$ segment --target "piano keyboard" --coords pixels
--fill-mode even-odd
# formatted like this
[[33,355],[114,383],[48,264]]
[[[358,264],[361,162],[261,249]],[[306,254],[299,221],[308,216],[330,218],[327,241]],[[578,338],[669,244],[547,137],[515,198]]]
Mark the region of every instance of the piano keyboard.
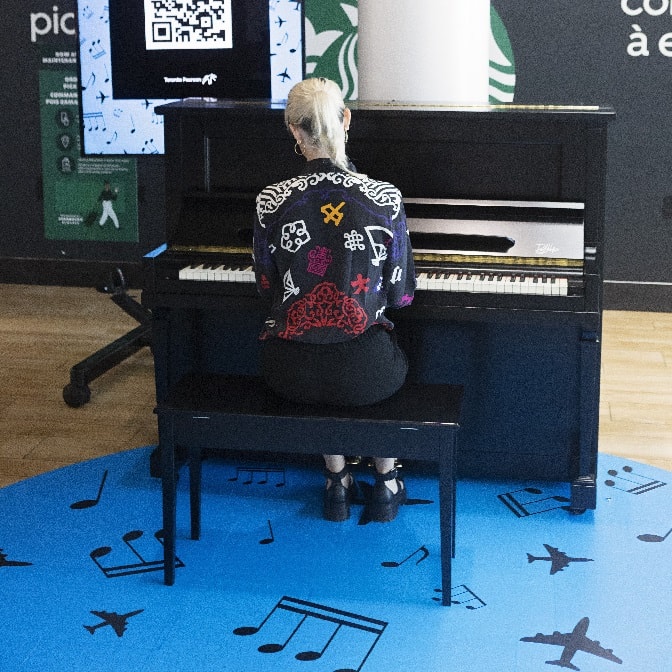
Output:
[[[428,271],[417,273],[417,289],[430,291],[555,296],[568,296],[568,278],[541,274],[517,274],[447,271]],[[246,283],[256,283],[253,265],[198,264],[180,268],[178,276],[180,280]]]
[[533,274],[514,274],[475,272],[451,272],[434,271],[417,273],[417,290],[477,293],[506,294],[555,296],[568,296],[568,278],[553,275]]
[[255,275],[253,266],[244,264],[233,266],[223,264],[219,265],[198,264],[185,267],[179,270],[178,279],[183,280],[226,282],[255,283]]

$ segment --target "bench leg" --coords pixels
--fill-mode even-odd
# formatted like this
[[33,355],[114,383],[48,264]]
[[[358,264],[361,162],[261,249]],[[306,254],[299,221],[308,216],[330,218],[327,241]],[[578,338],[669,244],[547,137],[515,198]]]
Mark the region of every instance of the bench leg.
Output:
[[440,512],[441,562],[442,584],[442,604],[449,607],[451,603],[451,569],[452,559],[455,554],[455,516],[456,494],[455,459],[455,445],[456,441],[454,432],[450,432],[449,438],[441,453],[439,463],[439,490]]
[[177,477],[176,473],[175,450],[172,419],[162,414],[158,418],[159,430],[159,445],[161,460],[162,498],[164,544],[164,585],[173,585],[175,580],[176,532],[176,483]]
[[199,540],[201,532],[201,489],[202,467],[202,453],[201,449],[192,447],[189,451],[190,498],[191,540]]

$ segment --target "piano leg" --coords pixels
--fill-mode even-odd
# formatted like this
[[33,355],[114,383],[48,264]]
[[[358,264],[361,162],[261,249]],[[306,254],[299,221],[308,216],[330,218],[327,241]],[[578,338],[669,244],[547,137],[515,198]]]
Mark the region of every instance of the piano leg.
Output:
[[173,437],[173,421],[171,417],[158,416],[160,443],[158,450],[160,453],[162,488],[163,532],[164,548],[164,583],[169,586],[174,584],[175,576],[176,536],[176,504],[177,494],[176,490],[177,476],[175,457],[175,447]]
[[597,451],[599,412],[600,341],[597,332],[583,332],[580,343],[580,419],[579,452],[577,463],[578,476],[571,482],[571,497],[570,512],[577,514],[596,508],[596,488]]
[[595,474],[589,474],[591,475],[581,476],[575,479],[571,484],[571,494],[570,513],[575,514],[582,514],[588,509],[596,509],[596,481]]

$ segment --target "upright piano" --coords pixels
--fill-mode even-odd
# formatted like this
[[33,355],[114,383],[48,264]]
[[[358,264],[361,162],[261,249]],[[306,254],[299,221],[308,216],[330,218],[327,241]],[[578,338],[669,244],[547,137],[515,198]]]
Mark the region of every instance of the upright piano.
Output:
[[[604,210],[608,123],[615,113],[609,107],[508,105],[459,107],[370,102],[351,103],[352,117],[347,150],[358,171],[395,184],[403,195],[414,252],[418,287],[413,305],[390,313],[410,362],[410,378],[423,382],[461,384],[465,391],[457,470],[465,477],[568,482],[573,512],[596,507]],[[187,372],[257,373],[258,335],[268,308],[256,294],[251,247],[255,195],[266,185],[293,176],[302,169],[303,159],[294,154],[292,138],[284,127],[282,105],[272,103],[187,100],[156,108],[165,120],[166,145],[167,243],[146,256],[146,279],[141,301],[153,312],[157,399],[162,399],[171,385]],[[366,452],[353,436],[352,454]]]

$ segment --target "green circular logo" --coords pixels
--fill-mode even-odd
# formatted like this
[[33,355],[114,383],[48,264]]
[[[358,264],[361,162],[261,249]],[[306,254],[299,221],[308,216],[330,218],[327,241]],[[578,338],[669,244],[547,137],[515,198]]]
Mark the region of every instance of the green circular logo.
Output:
[[[345,99],[357,98],[357,69],[356,52],[358,13],[356,0],[314,0],[305,4],[305,30],[306,76],[325,77],[339,83]],[[489,86],[489,94],[490,104],[513,102],[516,82],[514,56],[507,30],[495,9],[491,6],[491,24]]]

